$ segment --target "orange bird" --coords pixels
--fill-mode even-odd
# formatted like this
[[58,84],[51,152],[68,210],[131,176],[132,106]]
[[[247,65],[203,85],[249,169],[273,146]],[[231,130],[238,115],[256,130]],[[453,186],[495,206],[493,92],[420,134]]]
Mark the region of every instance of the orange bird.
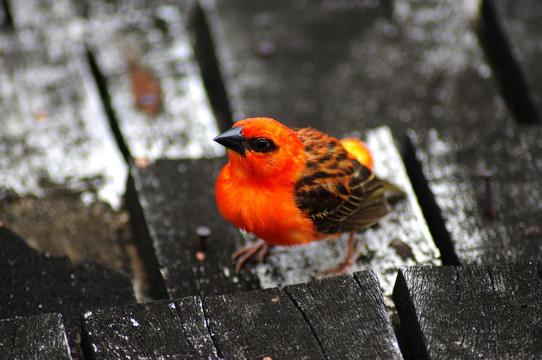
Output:
[[216,197],[219,210],[228,221],[260,238],[254,245],[236,251],[233,256],[238,259],[236,269],[237,273],[247,260],[257,254],[262,261],[271,245],[294,246],[324,239],[331,240],[344,232],[350,232],[348,253],[344,262],[335,268],[326,270],[320,274],[332,273],[341,274],[348,271],[360,254],[360,249],[354,249],[353,232],[362,230],[373,225],[390,212],[390,207],[384,195],[386,190],[403,196],[404,192],[396,186],[375,176],[372,170],[373,161],[370,152],[360,140],[352,139],[338,140],[312,128],[291,129],[270,118],[259,117],[242,120],[234,124],[232,128],[213,139],[228,149],[229,163],[223,168],[216,182]]

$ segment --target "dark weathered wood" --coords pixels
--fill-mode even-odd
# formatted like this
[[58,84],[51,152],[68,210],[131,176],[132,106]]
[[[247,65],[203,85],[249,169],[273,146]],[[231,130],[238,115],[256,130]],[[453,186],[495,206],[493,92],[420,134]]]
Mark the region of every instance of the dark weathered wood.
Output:
[[142,0],[125,2],[121,1],[95,0],[84,0],[76,2],[79,15],[91,20],[113,16],[123,16],[129,13],[133,14],[137,12],[157,11],[159,8],[163,11],[171,11],[175,12],[178,10],[184,21],[187,21],[193,13],[198,0]]
[[81,354],[80,345],[80,337],[81,313],[86,310],[106,306],[119,306],[135,302],[132,286],[129,280],[115,272],[95,263],[87,261],[74,266],[66,257],[55,257],[38,252],[30,247],[20,238],[5,227],[0,227],[0,318],[8,318],[54,312],[62,314],[72,352],[75,356]]
[[121,1],[95,0],[81,0],[77,1],[69,0],[30,0],[26,1],[6,0],[6,2],[13,15],[13,24],[16,29],[22,29],[30,27],[45,27],[51,24],[60,24],[65,25],[71,22],[98,18],[137,12],[141,12],[151,10],[169,5],[182,10],[183,17],[189,17],[193,10],[196,0],[163,0],[159,1],[151,0],[141,0],[125,2]]
[[21,28],[32,26],[37,26],[44,27],[48,24],[57,24],[69,22],[77,15],[77,8],[72,0],[61,0],[57,1],[51,0],[34,0],[26,1],[8,0],[4,2],[9,6],[13,19],[13,26],[16,28]]
[[538,2],[506,0],[483,0],[482,5],[482,10],[484,29],[484,38],[487,44],[488,53],[496,66],[497,75],[501,81],[502,90],[512,106],[520,121],[531,123],[540,123],[542,119],[542,73],[540,69],[538,60],[542,54],[542,50],[538,45],[542,40],[542,27],[539,20],[542,15],[542,5]]
[[262,359],[266,358],[275,359],[325,359],[324,354],[310,327],[306,322],[302,314],[296,307],[288,295],[281,290],[275,288],[208,297],[203,298],[205,312],[210,332],[220,356],[229,359]]
[[10,190],[12,194],[43,196],[53,193],[72,192],[88,204],[100,200],[108,203],[115,208],[119,207],[125,188],[127,169],[109,128],[109,124],[101,105],[93,76],[87,63],[80,28],[52,26],[45,29],[36,29],[30,32],[13,32],[1,34],[2,54],[0,76],[4,85],[0,99],[3,112],[3,127],[0,135],[1,153],[4,170],[0,185],[4,191]]
[[1,84],[0,103],[2,110],[2,129],[0,133],[0,161],[2,169],[0,176],[0,221],[18,233],[34,247],[55,255],[67,255],[75,263],[90,258],[127,275],[131,275],[129,261],[124,248],[122,228],[126,225],[120,207],[125,189],[128,171],[112,135],[95,86],[94,80],[87,63],[79,27],[61,27],[51,24],[46,28],[39,28],[24,32],[13,31],[0,34],[0,79]]
[[349,275],[314,281],[303,284],[286,286],[284,290],[291,298],[303,314],[319,342],[327,359],[403,359],[384,303],[384,299],[376,275],[370,270]]
[[[193,158],[219,156],[225,153],[222,147],[212,141],[219,131],[208,100],[183,19],[183,15],[178,8],[162,2],[146,7],[135,7],[129,11],[119,11],[109,15],[100,10],[99,6],[92,10],[87,27],[87,38],[102,88],[104,99],[128,153],[137,160],[136,165],[144,161],[160,158]],[[158,84],[160,92],[152,91],[145,93],[158,98],[159,110],[149,107],[136,106],[137,99],[132,81],[136,73],[146,73],[135,88],[147,89],[149,82]],[[137,72],[130,64],[137,64]]]
[[406,128],[445,127],[477,125],[487,119],[500,124],[504,104],[487,101],[498,95],[482,50],[460,4],[431,0],[405,3],[385,0],[377,2],[351,1],[331,4],[327,1],[313,1],[309,3],[237,0],[210,0],[203,3],[235,119],[251,116],[272,116],[290,126],[313,126],[337,136],[384,125],[389,126],[397,139],[401,141]]
[[501,359],[506,358],[539,358],[542,354],[542,279],[540,273],[541,263],[513,263],[500,265],[453,267],[413,267],[402,269],[399,274],[393,296],[408,344],[416,359],[473,358]]
[[[259,287],[258,283],[248,270],[236,275],[234,271],[235,264],[231,257],[241,239],[238,230],[221,217],[216,206],[214,195],[214,183],[225,159],[201,159],[199,160],[159,160],[144,169],[134,168],[132,172],[134,187],[130,196],[130,209],[145,216],[133,218],[138,225],[146,225],[147,229],[138,230],[135,235],[139,238],[144,249],[142,255],[146,258],[150,271],[154,274],[158,286],[157,293],[172,298],[177,298],[191,295],[220,294],[240,290],[254,289]],[[199,260],[196,256],[198,249],[198,236],[196,229],[201,226],[210,229],[210,235],[205,238],[205,259]]]
[[[542,131],[538,128],[519,125],[515,130],[471,130],[471,136],[458,140],[455,131],[441,133],[435,130],[412,132],[408,135],[413,144],[412,152],[408,157],[414,157],[421,163],[420,175],[427,179],[428,189],[434,195],[436,208],[429,210],[427,204],[422,204],[429,216],[436,216],[440,218],[440,235],[434,237],[441,240],[448,237],[451,245],[446,249],[442,247],[444,261],[450,263],[449,251],[454,251],[459,262],[465,264],[475,263],[479,264],[523,260],[541,260],[540,246],[542,246],[540,220],[542,216],[542,201],[538,180],[542,175],[542,163],[537,160],[537,154],[542,154]],[[480,174],[491,173],[490,184],[491,195],[486,195],[486,184]],[[493,219],[487,211],[489,199],[495,212]],[[421,196],[422,202],[427,202],[430,196]]]
[[61,315],[56,313],[50,313],[34,316],[22,317],[0,320],[0,357],[4,359],[72,359],[69,345]]
[[192,352],[199,358],[214,359],[219,358],[217,351],[210,335],[205,317],[202,300],[198,297],[193,296],[191,297],[185,297],[175,301],[176,309],[181,321],[184,336],[186,342],[193,346]]
[[167,358],[176,359],[216,359],[217,355],[209,336],[203,317],[200,298],[186,298],[178,301],[180,308],[173,301],[158,301],[119,308],[113,308],[89,311],[83,315],[83,345],[91,359]]

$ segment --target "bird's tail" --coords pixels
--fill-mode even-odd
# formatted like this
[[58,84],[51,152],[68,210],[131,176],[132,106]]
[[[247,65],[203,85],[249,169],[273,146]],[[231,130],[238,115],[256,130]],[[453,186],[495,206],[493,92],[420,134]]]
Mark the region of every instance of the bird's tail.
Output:
[[406,192],[396,185],[386,180],[380,179],[383,188],[386,192],[390,192],[396,195],[397,196],[404,197],[406,196]]

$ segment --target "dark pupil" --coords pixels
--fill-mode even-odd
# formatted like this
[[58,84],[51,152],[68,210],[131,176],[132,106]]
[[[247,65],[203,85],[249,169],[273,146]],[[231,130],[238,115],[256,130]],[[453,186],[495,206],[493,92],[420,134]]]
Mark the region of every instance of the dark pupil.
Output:
[[266,152],[274,150],[276,147],[274,143],[270,140],[265,138],[256,138],[251,141],[251,146],[255,152]]

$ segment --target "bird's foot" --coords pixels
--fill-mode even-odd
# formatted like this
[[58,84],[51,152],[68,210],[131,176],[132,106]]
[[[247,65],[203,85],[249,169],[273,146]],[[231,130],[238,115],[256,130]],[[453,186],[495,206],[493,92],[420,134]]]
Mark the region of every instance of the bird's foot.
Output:
[[354,249],[354,237],[353,233],[350,233],[349,242],[348,252],[346,258],[342,263],[335,267],[318,272],[315,277],[327,276],[331,276],[342,275],[348,273],[362,253],[364,245],[360,245]]
[[237,260],[235,271],[239,273],[244,264],[251,258],[256,255],[259,261],[263,261],[265,257],[268,253],[271,246],[260,238],[257,242],[249,246],[240,249],[236,251],[232,254],[232,258]]
[[314,277],[333,276],[342,275],[350,272],[352,267],[360,256],[362,251],[362,245],[353,252],[352,256],[347,257],[342,263],[337,266],[332,268],[326,269],[317,273]]

